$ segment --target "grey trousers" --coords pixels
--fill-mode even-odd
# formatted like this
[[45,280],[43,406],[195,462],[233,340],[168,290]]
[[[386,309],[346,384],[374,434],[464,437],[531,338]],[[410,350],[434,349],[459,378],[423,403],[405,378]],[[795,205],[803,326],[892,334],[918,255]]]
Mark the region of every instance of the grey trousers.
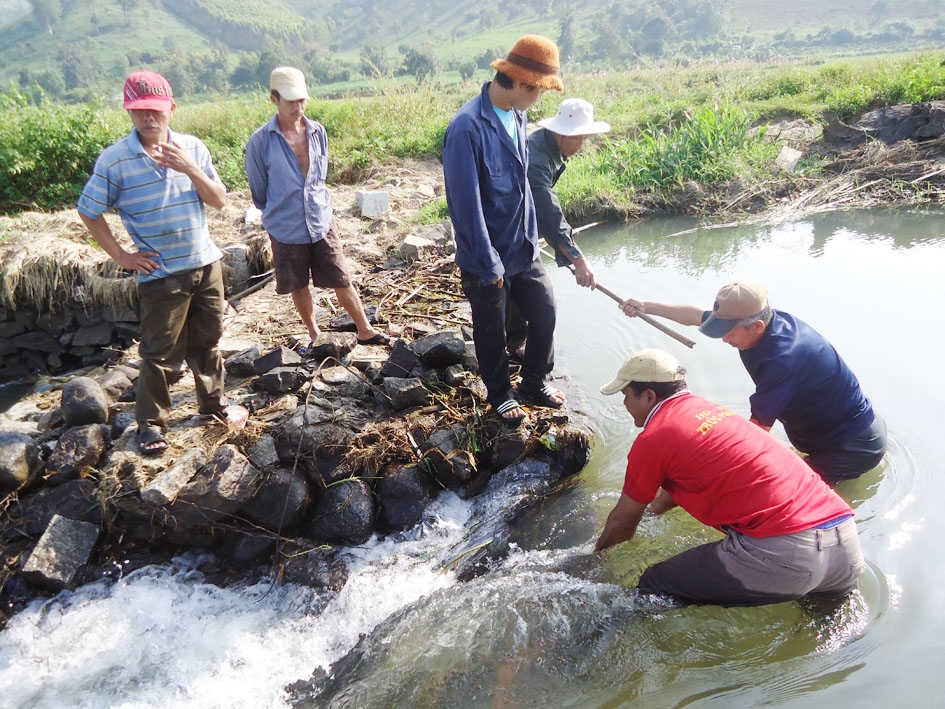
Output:
[[729,529],[724,539],[691,549],[647,569],[637,585],[641,592],[674,597],[688,603],[739,606],[761,605],[797,599],[808,594],[840,596],[854,589],[860,574],[865,567],[854,520],[850,518],[836,527],[825,530],[811,529],[791,534],[764,538],[754,538]]
[[222,359],[217,346],[223,330],[224,290],[221,265],[218,261],[202,268],[138,284],[142,338],[139,347],[142,363],[136,387],[136,418],[140,429],[149,426],[165,426],[171,411],[169,386],[177,379],[182,362],[186,360],[193,372],[200,413],[217,413],[225,406]]

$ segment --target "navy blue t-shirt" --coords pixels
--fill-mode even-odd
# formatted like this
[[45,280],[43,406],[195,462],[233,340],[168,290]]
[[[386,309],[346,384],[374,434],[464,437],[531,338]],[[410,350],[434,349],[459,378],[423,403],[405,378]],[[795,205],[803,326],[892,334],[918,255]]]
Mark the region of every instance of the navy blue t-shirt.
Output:
[[858,435],[874,421],[874,412],[856,377],[827,340],[803,321],[781,311],[773,311],[772,319],[757,346],[740,352],[743,363],[756,386],[756,391],[750,398],[751,416],[769,427],[776,419],[781,421],[791,443],[804,453],[817,453]]

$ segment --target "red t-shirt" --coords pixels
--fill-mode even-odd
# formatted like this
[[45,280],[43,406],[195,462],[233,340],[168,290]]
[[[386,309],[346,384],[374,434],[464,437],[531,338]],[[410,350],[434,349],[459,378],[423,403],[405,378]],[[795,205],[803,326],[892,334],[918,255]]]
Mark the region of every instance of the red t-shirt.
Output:
[[769,433],[726,408],[700,397],[685,392],[665,401],[653,414],[631,447],[623,492],[638,503],[647,504],[653,500],[659,488],[663,487],[674,501],[702,523],[719,529],[726,526],[752,537],[767,537],[803,531],[852,512],[848,504],[838,495],[799,457]]

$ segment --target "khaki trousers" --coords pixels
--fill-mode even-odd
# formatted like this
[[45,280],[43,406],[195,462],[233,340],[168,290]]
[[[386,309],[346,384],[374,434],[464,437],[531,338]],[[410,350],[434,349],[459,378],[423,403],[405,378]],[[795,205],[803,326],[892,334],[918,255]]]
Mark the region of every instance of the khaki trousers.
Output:
[[221,265],[219,261],[202,268],[138,284],[142,338],[138,349],[142,362],[136,389],[136,417],[139,427],[155,426],[164,427],[171,412],[170,385],[177,380],[182,362],[186,360],[193,372],[200,414],[216,413],[224,407],[223,365],[217,346],[223,330],[224,290]]

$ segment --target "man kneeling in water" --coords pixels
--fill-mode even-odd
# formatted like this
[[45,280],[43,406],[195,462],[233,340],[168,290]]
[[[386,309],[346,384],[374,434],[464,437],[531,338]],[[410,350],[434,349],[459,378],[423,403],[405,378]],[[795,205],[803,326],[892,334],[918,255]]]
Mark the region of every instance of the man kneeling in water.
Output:
[[796,455],[773,436],[724,407],[690,393],[686,387],[685,371],[669,353],[644,349],[627,358],[613,381],[600,388],[604,395],[623,393],[625,406],[637,426],[643,428],[630,449],[622,494],[594,548],[597,552],[633,538],[645,510],[658,514],[679,505],[701,522],[725,533],[724,539],[690,549],[645,570],[638,584],[640,592],[673,596],[685,602],[726,605],[759,605],[796,599],[807,594],[842,595],[854,589],[864,565],[851,507]]

